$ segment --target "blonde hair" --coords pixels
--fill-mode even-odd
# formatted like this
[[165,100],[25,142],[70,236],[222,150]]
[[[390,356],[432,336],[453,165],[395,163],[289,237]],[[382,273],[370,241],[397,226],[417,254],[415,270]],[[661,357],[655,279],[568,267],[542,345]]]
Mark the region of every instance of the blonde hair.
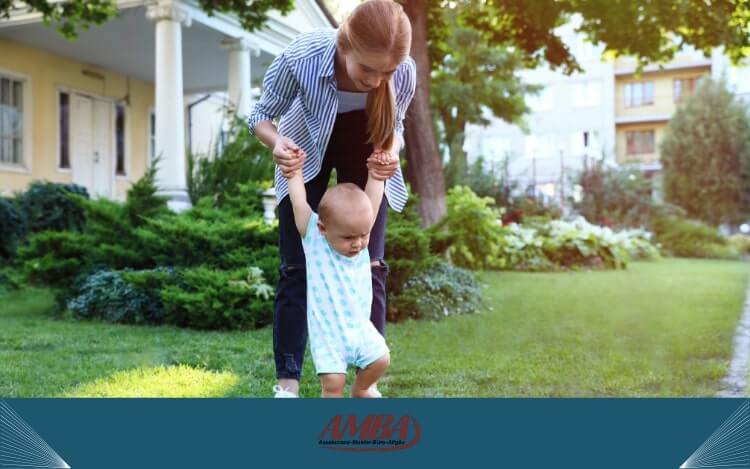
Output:
[[333,219],[336,215],[343,216],[347,215],[345,208],[350,208],[354,210],[360,210],[361,206],[366,207],[371,207],[370,200],[364,191],[358,186],[352,183],[341,183],[327,189],[320,201],[318,208],[319,218],[321,222],[326,223]]
[[[408,56],[411,45],[411,24],[401,5],[391,0],[370,0],[357,6],[341,26],[337,38],[337,46],[344,51],[352,50],[360,54],[385,54],[396,63],[400,63]],[[368,94],[366,110],[368,117],[367,129],[368,133],[368,143],[372,143],[377,148],[390,149],[393,145],[396,120],[396,102],[392,79],[381,81],[379,87]]]

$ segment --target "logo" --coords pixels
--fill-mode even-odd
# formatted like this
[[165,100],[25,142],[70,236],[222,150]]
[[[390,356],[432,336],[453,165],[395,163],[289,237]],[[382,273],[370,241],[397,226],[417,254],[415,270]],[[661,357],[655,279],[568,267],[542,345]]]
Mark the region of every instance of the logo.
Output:
[[320,448],[337,451],[362,452],[388,452],[399,451],[411,448],[419,442],[421,437],[421,430],[416,418],[409,416],[399,416],[387,415],[369,415],[359,418],[354,415],[335,415],[324,426],[319,436],[318,444]]

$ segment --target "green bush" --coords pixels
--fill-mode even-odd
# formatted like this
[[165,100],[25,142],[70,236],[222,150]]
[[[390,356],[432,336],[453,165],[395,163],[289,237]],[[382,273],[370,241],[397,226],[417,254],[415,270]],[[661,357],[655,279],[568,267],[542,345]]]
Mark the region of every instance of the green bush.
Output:
[[701,222],[673,217],[664,217],[653,220],[651,227],[656,236],[656,240],[666,251],[672,255],[680,257],[709,258],[717,258],[728,259],[737,257],[738,253],[729,246],[726,238],[715,228]]
[[167,322],[178,326],[200,329],[245,329],[265,326],[272,321],[272,307],[273,290],[264,280],[260,269],[254,268],[229,271],[220,271],[205,267],[197,267],[180,271],[181,284],[168,285],[161,290],[161,298],[164,305]]
[[421,227],[417,218],[408,214],[389,217],[388,224],[385,235],[385,258],[390,266],[386,284],[386,290],[390,296],[399,295],[406,281],[419,272],[431,256],[430,251],[430,239],[427,233]]
[[188,176],[188,192],[191,200],[194,204],[202,198],[209,197],[215,201],[218,207],[223,206],[226,199],[240,192],[240,186],[251,182],[272,181],[274,177],[274,163],[271,151],[262,144],[259,139],[251,135],[244,120],[238,119],[233,122],[228,134],[228,142],[222,146],[218,141],[215,150],[216,156],[212,159],[189,154],[188,161],[189,165]]
[[85,211],[81,202],[81,198],[88,199],[88,194],[85,188],[73,184],[69,185],[37,181],[30,184],[28,189],[17,197],[18,204],[27,219],[29,231],[33,233],[50,230],[81,230],[85,223]]
[[23,284],[23,276],[15,269],[9,266],[0,266],[0,296],[11,291],[19,290]]
[[27,245],[20,247],[18,251],[18,262],[22,264],[23,271],[28,281],[38,285],[65,289],[69,288],[72,281],[91,268],[91,252],[95,244],[95,239],[88,235],[74,231],[44,231],[31,236]]
[[246,219],[226,218],[225,220],[212,222],[200,219],[192,219],[188,214],[166,219],[148,220],[145,225],[135,230],[141,255],[152,261],[154,265],[171,266],[186,266],[209,265],[219,268],[234,268],[238,263],[237,252],[251,256],[254,251],[278,244],[277,226],[267,224],[261,219]]
[[158,157],[147,170],[141,178],[129,188],[124,208],[131,226],[136,227],[141,226],[144,222],[144,218],[156,218],[170,215],[172,213],[167,206],[167,198],[162,196],[157,195],[158,189],[155,183],[156,170],[159,163]]
[[499,221],[501,213],[491,206],[493,200],[489,198],[480,198],[467,187],[459,186],[450,189],[447,198],[447,215],[430,230],[438,250],[443,250],[452,263],[458,266],[474,270],[501,267],[502,250],[501,241],[502,226]]
[[405,283],[401,295],[396,297],[392,308],[391,319],[399,320],[409,317],[416,319],[440,319],[447,316],[471,313],[476,312],[481,306],[481,288],[472,272],[441,262],[432,265]]
[[129,282],[123,279],[121,273],[105,269],[96,272],[86,277],[76,289],[75,293],[65,306],[77,317],[91,319],[95,318],[115,323],[123,323],[136,324],[147,323],[154,324],[159,323],[163,315],[163,309],[158,297],[136,288]]
[[611,229],[590,224],[583,218],[570,222],[558,220],[550,222],[541,233],[544,237],[543,248],[546,258],[556,264],[566,268],[577,267],[583,267],[596,268],[601,267],[613,269],[625,268],[629,260],[627,249],[616,237]]
[[26,221],[23,212],[10,200],[0,196],[0,259],[11,259],[15,256],[16,250],[18,245],[24,237],[26,232]]
[[741,234],[736,234],[731,236],[730,236],[728,240],[729,244],[734,250],[742,255],[750,255],[750,236]]

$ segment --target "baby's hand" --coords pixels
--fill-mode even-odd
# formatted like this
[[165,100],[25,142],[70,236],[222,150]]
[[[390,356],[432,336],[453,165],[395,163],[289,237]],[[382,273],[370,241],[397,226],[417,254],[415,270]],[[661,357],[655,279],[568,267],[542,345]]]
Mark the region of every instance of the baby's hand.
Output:
[[300,169],[294,170],[290,172],[282,172],[284,176],[288,179],[292,178],[299,174],[302,174],[302,167],[301,163],[304,161],[305,157],[304,150],[298,148],[290,151],[293,160],[300,160]]
[[370,156],[367,161],[367,165],[371,176],[378,180],[384,180],[393,176],[396,172],[399,166],[399,160],[397,155],[393,155],[391,152],[377,148]]

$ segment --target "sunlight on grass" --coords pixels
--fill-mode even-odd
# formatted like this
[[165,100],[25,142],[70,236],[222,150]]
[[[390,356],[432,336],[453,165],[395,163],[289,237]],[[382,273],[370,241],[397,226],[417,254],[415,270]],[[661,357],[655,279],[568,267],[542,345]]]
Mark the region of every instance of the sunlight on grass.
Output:
[[144,367],[118,372],[112,375],[78,387],[72,391],[63,394],[63,397],[221,397],[227,395],[240,381],[240,377],[233,373],[225,372],[216,372],[199,369],[184,365],[173,366]]

